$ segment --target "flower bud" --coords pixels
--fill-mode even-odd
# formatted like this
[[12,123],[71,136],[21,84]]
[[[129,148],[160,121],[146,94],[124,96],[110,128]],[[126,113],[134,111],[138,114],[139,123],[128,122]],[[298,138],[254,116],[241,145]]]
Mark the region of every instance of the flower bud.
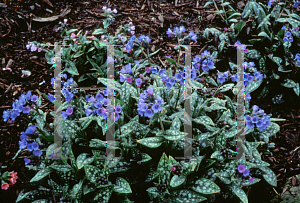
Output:
[[64,23],[66,24],[68,20],[69,19],[64,19]]

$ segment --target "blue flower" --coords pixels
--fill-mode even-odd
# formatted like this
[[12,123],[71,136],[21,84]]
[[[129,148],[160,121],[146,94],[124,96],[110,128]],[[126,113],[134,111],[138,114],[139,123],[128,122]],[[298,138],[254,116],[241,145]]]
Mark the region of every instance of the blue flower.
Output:
[[48,94],[48,99],[53,103],[55,100],[55,96],[49,93]]
[[151,71],[151,73],[157,73],[157,69],[156,68],[152,68]]
[[250,103],[251,97],[250,93],[246,93],[245,96],[248,100]]
[[165,85],[167,89],[171,89],[172,88],[172,84],[168,82],[166,83],[165,84]]
[[87,117],[90,116],[91,113],[92,115],[93,111],[91,109],[87,108],[86,110],[85,108],[85,112]]
[[251,119],[252,123],[257,123],[258,122],[258,118],[255,116],[254,115]]
[[160,97],[158,96],[156,101],[158,105],[159,103],[160,105],[164,103],[164,100]]
[[251,117],[248,115],[245,116],[245,121],[247,122],[251,122]]
[[221,84],[225,82],[226,78],[223,74],[219,74],[218,77],[218,79]]
[[31,101],[34,102],[36,102],[38,100],[38,96],[34,95],[31,96]]
[[179,81],[183,78],[182,77],[180,73],[176,73],[175,76],[175,80]]
[[287,31],[285,35],[286,37],[290,37],[291,36],[291,32],[289,31]]
[[9,110],[4,110],[3,113],[4,122],[5,122],[10,118],[10,114]]
[[135,82],[137,86],[141,85],[142,84],[142,80],[140,78],[136,78],[138,79],[135,79]]
[[249,171],[249,169],[245,169],[244,173],[243,171],[243,176],[245,177],[249,176],[250,169]]
[[103,96],[103,95],[99,93],[99,94],[96,95],[96,100],[100,102],[101,101],[102,101],[104,97]]
[[147,109],[145,113],[145,116],[149,118],[151,118],[153,115],[153,113],[151,109]]
[[33,154],[36,156],[41,156],[43,154],[41,150],[39,149],[35,150],[34,149]]
[[36,142],[32,142],[33,151],[34,150],[38,150],[39,148],[39,144]]
[[153,109],[154,113],[157,113],[162,110],[162,109],[159,103],[158,105],[157,103],[153,105],[152,106],[152,111]]
[[22,111],[23,109],[23,113],[29,113],[30,111],[30,107],[28,106],[24,107],[23,107]]
[[197,38],[196,34],[192,31],[190,31],[189,36],[191,39],[192,40],[196,42],[197,42]]
[[288,37],[288,42],[293,42],[293,38],[291,36],[289,39]]
[[169,37],[171,37],[173,33],[171,29],[169,27],[168,30],[166,33],[168,36]]
[[246,125],[248,129],[254,128],[254,124],[250,121],[251,122],[246,122]]
[[282,28],[280,29],[285,30],[286,30],[286,28],[284,24]]
[[147,90],[147,92],[149,95],[153,95],[154,91],[154,90],[153,86],[152,89],[150,86]]
[[127,63],[129,64],[125,65],[125,69],[127,73],[131,73],[132,72],[131,69],[131,63]]
[[115,111],[117,113],[121,113],[122,109],[120,106],[116,106]]
[[30,143],[27,145],[27,149],[30,151],[33,151],[33,147],[32,143]]
[[26,165],[30,163],[32,161],[30,159],[26,158],[24,158],[25,164]]
[[63,119],[67,119],[68,115],[66,112],[67,111],[62,111],[62,117]]
[[25,149],[27,146],[27,141],[26,140],[22,140],[20,141],[19,142],[19,149]]

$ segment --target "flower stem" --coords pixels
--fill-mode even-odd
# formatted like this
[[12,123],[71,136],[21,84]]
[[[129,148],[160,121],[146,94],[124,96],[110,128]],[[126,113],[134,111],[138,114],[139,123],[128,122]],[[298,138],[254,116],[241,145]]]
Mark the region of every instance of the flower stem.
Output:
[[[217,6],[215,0],[213,0],[215,8],[216,8],[218,12],[220,11]],[[220,16],[227,25],[227,22],[222,15],[221,13]]]
[[159,115],[159,119],[162,131],[163,131],[163,134],[165,134],[164,128],[161,120],[160,113]]

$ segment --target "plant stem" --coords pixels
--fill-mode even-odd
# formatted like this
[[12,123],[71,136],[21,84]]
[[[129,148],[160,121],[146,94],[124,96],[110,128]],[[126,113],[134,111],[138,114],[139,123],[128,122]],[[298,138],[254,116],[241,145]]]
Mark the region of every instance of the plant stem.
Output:
[[221,4],[222,2],[222,9],[223,9],[226,20],[226,25],[227,23],[227,17],[223,4],[223,0],[222,0]]
[[[181,50],[179,46],[179,51],[178,60],[177,63],[179,67],[180,56],[181,54]],[[178,39],[178,47],[180,42],[178,37]],[[177,67],[176,70],[177,72]]]
[[160,117],[160,112],[159,115],[159,119],[162,131],[163,131],[163,134],[165,134],[164,128]]
[[[220,11],[217,6],[215,0],[213,0],[215,8],[216,8],[219,13]],[[220,15],[221,17],[226,24],[227,24],[227,22],[221,14]]]
[[180,93],[181,89],[181,88],[180,86],[177,98],[175,105],[175,109],[176,109],[179,98]]

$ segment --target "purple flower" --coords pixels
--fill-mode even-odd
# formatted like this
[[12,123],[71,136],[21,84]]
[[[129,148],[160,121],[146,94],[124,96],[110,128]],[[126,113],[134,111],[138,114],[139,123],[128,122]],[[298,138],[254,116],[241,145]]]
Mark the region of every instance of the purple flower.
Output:
[[10,117],[10,112],[8,110],[4,110],[3,113],[4,122],[6,122]]
[[24,107],[23,107],[22,111],[23,109],[23,113],[29,113],[30,111],[30,107],[28,106]]
[[53,158],[57,155],[54,153],[54,149],[52,153],[50,156],[50,158]]
[[142,84],[142,80],[140,78],[136,78],[138,79],[135,79],[135,82],[137,86],[141,85]]
[[38,150],[39,148],[39,144],[37,142],[33,142],[32,145],[33,150]]
[[101,101],[102,101],[104,97],[103,96],[102,94],[97,94],[96,96],[96,100],[100,102]]
[[249,183],[252,183],[254,179],[254,177],[250,177],[249,179]]
[[116,9],[115,9],[113,9],[113,13],[115,13],[116,15],[117,11]]
[[289,39],[286,37],[284,37],[283,40],[285,42],[289,42]]
[[173,33],[171,29],[169,27],[168,30],[166,33],[168,36],[169,37],[171,37]]
[[73,108],[67,108],[66,113],[69,117],[70,114],[71,116],[73,112]]
[[251,122],[246,122],[246,125],[248,129],[254,128],[254,124],[250,121]]
[[26,165],[30,163],[32,161],[30,159],[26,158],[24,158],[25,164]]
[[251,97],[250,93],[246,93],[245,96],[248,100],[250,103]]
[[245,169],[244,173],[243,171],[243,176],[245,177],[249,176],[250,169],[249,171],[249,169]]
[[248,115],[245,116],[245,121],[247,122],[251,122],[251,117]]
[[252,108],[254,112],[258,111],[259,107],[257,105],[253,105]]
[[25,134],[33,134],[34,133],[36,129],[36,125],[32,125],[30,126],[25,130]]
[[125,64],[125,69],[127,73],[131,73],[132,72],[131,67],[131,63],[130,63],[126,65]]
[[34,102],[36,102],[38,100],[38,96],[34,95],[31,96],[31,101]]
[[157,100],[157,104],[161,104],[160,105],[164,103],[164,100],[160,97],[158,95]]
[[175,76],[175,80],[180,81],[182,79],[182,75],[180,73],[176,73]]
[[238,167],[239,174],[240,173],[242,173],[246,170],[245,165],[240,164]]
[[67,111],[62,111],[62,117],[63,119],[67,119],[68,115],[66,112]]
[[153,113],[157,113],[163,109],[161,108],[160,104],[154,104],[153,106],[152,104],[152,110],[155,112]]
[[116,106],[115,111],[117,113],[121,113],[122,109],[120,106]]
[[52,103],[56,100],[55,99],[54,95],[53,95],[49,93],[48,94],[48,98]]
[[285,30],[286,30],[286,28],[284,24],[282,28],[280,29]]
[[290,37],[291,36],[291,32],[289,31],[287,31],[285,35],[286,37]]
[[197,42],[197,38],[196,34],[192,31],[190,31],[189,36],[191,39],[192,40],[196,42]]
[[31,52],[33,52],[37,50],[37,48],[33,43],[31,47]]
[[147,92],[149,95],[153,95],[154,91],[154,90],[153,86],[152,88],[148,88],[147,91]]
[[115,121],[118,121],[120,119],[120,115],[117,113],[115,113]]
[[145,67],[145,70],[148,72],[146,73],[150,73],[151,69],[150,67]]

